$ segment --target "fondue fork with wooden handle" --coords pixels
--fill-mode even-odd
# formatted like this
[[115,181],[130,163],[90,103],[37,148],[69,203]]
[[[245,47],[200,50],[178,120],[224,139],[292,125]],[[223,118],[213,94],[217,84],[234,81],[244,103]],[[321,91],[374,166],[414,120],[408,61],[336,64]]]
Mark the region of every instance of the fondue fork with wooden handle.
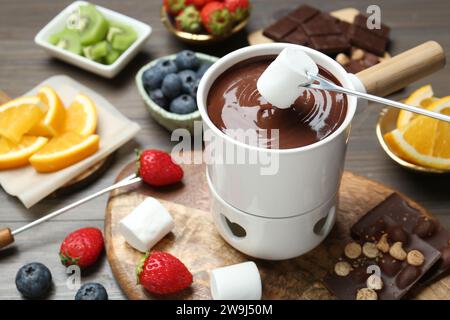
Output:
[[143,180],[135,174],[133,174],[120,181],[113,185],[103,189],[71,204],[55,211],[22,227],[11,231],[11,228],[6,228],[0,229],[0,249],[1,249],[11,244],[15,241],[15,236],[51,219],[64,213],[89,201],[115,189],[123,187],[137,183]]

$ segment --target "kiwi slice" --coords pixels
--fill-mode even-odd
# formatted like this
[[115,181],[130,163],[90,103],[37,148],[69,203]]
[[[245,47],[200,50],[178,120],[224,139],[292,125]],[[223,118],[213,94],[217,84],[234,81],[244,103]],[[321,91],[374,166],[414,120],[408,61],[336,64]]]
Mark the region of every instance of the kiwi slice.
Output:
[[66,29],[62,31],[54,34],[50,36],[48,40],[51,44],[79,55],[82,53],[82,48],[79,35],[76,31]]
[[121,51],[110,48],[110,50],[106,56],[104,57],[105,63],[109,65],[114,63],[120,56],[122,53]]
[[134,29],[126,25],[121,24],[114,22],[110,22],[110,26],[107,35],[107,41],[111,43],[112,48],[117,50],[124,51],[130,47],[137,39],[137,34]]
[[108,31],[109,25],[108,21],[104,17],[96,8],[93,4],[89,4],[87,5],[81,5],[76,12],[70,15],[67,21],[67,28],[75,31],[79,32],[81,44],[84,46],[89,46],[101,41],[105,38]]
[[90,46],[85,47],[83,50],[84,55],[89,59],[96,61],[104,57],[109,53],[110,49],[108,42],[104,41],[100,42]]

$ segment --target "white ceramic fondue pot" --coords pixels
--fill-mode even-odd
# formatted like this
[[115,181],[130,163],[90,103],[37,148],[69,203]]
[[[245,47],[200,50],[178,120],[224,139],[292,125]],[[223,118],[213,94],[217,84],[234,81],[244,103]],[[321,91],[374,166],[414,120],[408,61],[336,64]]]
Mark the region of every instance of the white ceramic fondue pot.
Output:
[[[348,96],[347,114],[341,126],[327,137],[313,144],[293,149],[265,149],[241,142],[225,134],[212,123],[207,112],[207,99],[210,88],[218,76],[237,63],[253,57],[279,54],[285,47],[294,46],[303,50],[318,64],[333,74],[344,87],[382,96],[395,91],[418,79],[435,71],[446,63],[442,48],[435,42],[428,42],[355,75],[347,73],[341,65],[331,58],[310,48],[282,43],[258,45],[242,48],[223,57],[208,70],[200,82],[197,97],[198,106],[205,126],[205,150],[213,149],[212,143],[208,137],[214,138],[214,142],[225,145],[223,149],[212,154],[207,164],[207,177],[210,190],[213,199],[212,212],[217,228],[224,239],[235,248],[253,257],[274,260],[288,259],[304,254],[315,247],[327,236],[334,224],[337,209],[338,193],[350,131],[350,125],[356,110],[358,101],[355,97]],[[261,161],[254,162],[246,161],[238,163],[224,161],[230,154],[231,149],[235,153],[255,153],[265,160],[270,159],[270,165]]]

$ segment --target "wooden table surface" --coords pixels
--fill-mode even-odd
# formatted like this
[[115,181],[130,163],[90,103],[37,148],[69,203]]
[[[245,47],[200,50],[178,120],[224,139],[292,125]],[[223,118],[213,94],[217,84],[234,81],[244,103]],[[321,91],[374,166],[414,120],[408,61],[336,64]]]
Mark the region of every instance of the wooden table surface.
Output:
[[[159,20],[160,0],[95,0],[98,4],[123,13],[153,26],[153,34],[141,52],[114,80],[107,80],[57,60],[51,58],[33,43],[34,36],[45,24],[71,2],[67,0],[24,0],[20,1],[0,0],[0,88],[14,97],[22,94],[42,80],[57,74],[65,74],[93,88],[103,95],[128,117],[141,125],[142,129],[137,138],[120,149],[112,166],[100,179],[84,190],[71,195],[58,198],[47,198],[28,210],[16,199],[0,191],[0,226],[18,227],[51,211],[74,201],[111,184],[120,169],[134,158],[133,149],[147,147],[171,150],[170,134],[151,119],[134,83],[134,76],[140,67],[154,58],[173,53],[189,47],[171,36]],[[382,21],[392,27],[392,38],[391,53],[395,54],[428,40],[436,40],[442,45],[450,59],[450,18],[450,2],[446,0],[387,0],[383,1],[363,0],[328,1],[324,0],[252,0],[254,8],[247,32],[261,28],[271,21],[274,13],[279,14],[301,3],[308,3],[327,11],[348,7],[354,7],[364,11],[371,4],[379,4],[382,10]],[[375,126],[380,106],[371,105],[355,115],[345,169],[375,180],[397,189],[414,199],[437,216],[446,227],[450,229],[450,214],[449,177],[424,176],[401,169],[384,154],[376,139]],[[107,196],[104,196],[19,236],[15,246],[0,252],[0,299],[20,299],[14,283],[15,274],[20,266],[30,261],[39,261],[51,268],[55,285],[50,297],[54,299],[73,299],[75,292],[67,288],[65,269],[59,262],[58,251],[60,243],[66,234],[80,227],[95,226],[103,229],[103,219]],[[125,298],[115,281],[105,257],[94,270],[82,275],[82,282],[97,281],[105,285],[112,300]],[[392,96],[396,100],[406,95],[419,85],[432,83],[437,96],[450,95],[450,75],[448,67]],[[195,50],[219,56],[246,45],[246,31],[225,42],[208,48],[190,48]]]

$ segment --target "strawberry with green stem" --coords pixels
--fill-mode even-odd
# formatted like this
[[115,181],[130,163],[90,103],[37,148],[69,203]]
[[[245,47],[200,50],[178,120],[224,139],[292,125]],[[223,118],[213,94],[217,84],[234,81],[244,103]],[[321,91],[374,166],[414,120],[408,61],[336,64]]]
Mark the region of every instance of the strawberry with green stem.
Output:
[[207,31],[211,34],[219,36],[224,35],[230,32],[233,26],[233,19],[231,14],[229,10],[225,6],[222,2],[214,1],[206,4],[203,8],[201,12],[201,19],[204,26]]
[[198,33],[201,31],[202,27],[200,16],[200,12],[196,9],[194,5],[190,5],[183,10],[175,19],[176,24],[176,28],[180,30],[192,33]]
[[242,21],[249,16],[250,11],[250,7],[249,0],[224,0],[224,3],[225,7],[229,10],[235,21]]
[[163,3],[163,5],[166,11],[173,16],[177,16],[186,6],[186,0],[164,0]]

